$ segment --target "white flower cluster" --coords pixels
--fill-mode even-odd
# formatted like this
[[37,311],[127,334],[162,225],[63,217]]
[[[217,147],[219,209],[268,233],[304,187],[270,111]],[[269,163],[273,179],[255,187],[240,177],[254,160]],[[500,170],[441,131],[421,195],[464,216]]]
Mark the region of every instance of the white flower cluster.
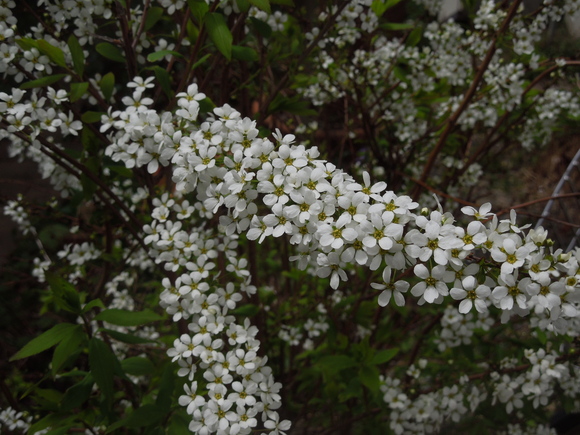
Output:
[[[161,303],[175,319],[189,319],[191,334],[183,334],[168,354],[183,364],[183,374],[192,376],[198,365],[203,368],[210,399],[197,396],[195,383],[189,388],[194,405],[187,404],[193,417],[192,427],[206,430],[247,429],[236,426],[244,415],[253,422],[245,407],[234,413],[229,386],[239,373],[230,366],[250,351],[252,372],[265,361],[254,354],[259,342],[228,313],[241,298],[234,284],[216,286],[210,283],[216,268],[214,260],[222,252],[242,291],[251,294],[243,261],[235,258],[236,234],[245,234],[251,241],[286,235],[298,254],[291,258],[321,278],[330,278],[330,287],[337,289],[341,281],[346,281],[352,264],[383,272],[383,282],[372,286],[383,291],[379,301],[386,305],[392,296],[400,306],[409,287],[399,282],[399,274],[411,267],[418,281],[410,290],[420,304],[460,301],[459,314],[448,307],[440,343],[442,349],[468,342],[474,327],[488,327],[490,306],[501,311],[504,323],[513,315],[545,315],[544,329],[556,332],[578,331],[579,270],[580,251],[566,254],[550,249],[545,232],[518,227],[514,210],[508,219],[498,220],[487,203],[479,209],[464,207],[463,212],[474,219],[465,227],[457,225],[451,215],[438,210],[414,214],[418,204],[405,196],[396,196],[383,182],[372,184],[368,173],[361,184],[326,161],[318,160],[318,150],[293,144],[294,136],[275,134],[275,142],[260,138],[254,123],[228,106],[218,108],[204,121],[198,121],[200,100],[204,98],[193,84],[178,98],[179,111],[159,115],[143,106],[135,111],[133,104],[113,115],[115,129],[106,153],[130,166],[147,166],[150,172],[171,161],[178,194],[197,193],[196,205],[164,195],[154,201],[153,222],[145,228],[154,258],[172,272],[187,269],[174,283],[166,281]],[[195,209],[204,219],[219,215],[221,237],[211,229],[187,228]],[[444,416],[445,412],[425,409],[438,401],[425,398],[411,415]],[[269,397],[266,387],[274,384],[268,369],[253,388]],[[243,341],[227,338],[232,350],[226,350],[226,340],[219,337],[229,330]],[[474,307],[481,318],[474,324],[468,316]],[[147,159],[135,158],[147,152]],[[133,147],[132,155],[126,152],[127,147]],[[278,402],[263,402],[266,407]]]
[[467,414],[474,411],[487,398],[484,390],[466,384],[456,385],[412,397],[410,392],[411,388],[402,385],[401,380],[388,377],[381,378],[381,388],[383,399],[391,410],[389,426],[395,434],[409,433],[414,434],[435,433],[439,432],[445,423],[458,422]]
[[[562,363],[557,362],[558,355],[554,352],[548,353],[543,349],[536,351],[528,348],[525,354],[530,363],[529,369],[524,372],[511,375],[509,366],[505,369],[506,373],[491,372],[491,377],[493,384],[493,404],[497,401],[504,404],[508,413],[523,407],[525,399],[535,408],[547,405],[556,388],[563,388],[566,396],[575,399],[580,389],[580,385],[575,374],[571,372],[571,366],[568,362]],[[515,371],[515,367],[510,368]]]
[[[426,366],[425,361],[419,361],[419,367],[412,366],[407,372],[410,382],[390,377],[381,377],[381,388],[383,399],[391,410],[390,427],[396,434],[407,433],[418,434],[439,432],[447,423],[458,422],[469,413],[474,413],[483,402],[491,395],[491,404],[500,403],[505,406],[506,412],[518,418],[518,412],[527,402],[536,409],[547,405],[555,389],[563,388],[565,396],[571,400],[577,400],[580,385],[577,376],[580,369],[569,362],[558,363],[558,355],[554,352],[547,353],[543,348],[537,351],[529,349],[524,352],[529,364],[517,366],[518,359],[505,359],[499,371],[490,371],[491,388],[488,393],[486,384],[477,384],[474,379],[482,376],[476,375],[472,380],[466,375],[460,376],[457,384],[425,393],[415,393],[423,389],[432,390],[429,380],[421,376],[421,372]],[[528,432],[515,429],[518,425],[510,425],[507,433],[550,433],[549,429],[543,426],[539,428],[528,427]]]
[[[156,86],[152,78],[135,77],[128,85],[132,93],[120,99],[125,108],[103,115],[100,133],[109,135],[106,155],[130,168],[145,168],[151,175],[170,165],[176,190],[153,199],[152,221],[142,229],[152,258],[173,278],[164,278],[160,304],[176,321],[188,320],[188,331],[175,340],[167,354],[180,365],[179,375],[188,379],[179,402],[191,416],[190,429],[197,433],[250,433],[260,427],[277,434],[291,427],[278,413],[281,385],[275,381],[266,358],[259,356],[258,329],[247,319],[240,321],[235,310],[258,290],[251,283],[247,261],[237,253],[239,235],[261,243],[267,237],[286,237],[293,248],[292,261],[317,277],[329,279],[335,301],[342,298],[339,288],[355,267],[364,267],[383,279],[371,284],[382,307],[393,301],[402,307],[409,292],[419,304],[447,304],[436,343],[441,351],[469,343],[476,329],[487,329],[496,316],[506,323],[514,314],[531,317],[530,324],[549,334],[578,335],[580,314],[580,249],[568,254],[551,248],[546,232],[518,226],[515,213],[500,221],[487,203],[478,209],[467,206],[461,211],[472,220],[464,226],[440,208],[418,212],[419,204],[407,196],[394,194],[384,182],[374,183],[365,171],[360,182],[320,157],[317,149],[294,143],[296,137],[275,132],[273,141],[259,136],[256,123],[226,104],[200,117],[200,102],[206,98],[194,83],[176,96],[178,109],[158,114],[148,93]],[[420,47],[379,36],[370,51],[356,50],[353,64],[336,63],[337,53],[377,27],[378,20],[369,1],[351,1],[338,16],[336,33],[321,40],[319,82],[302,91],[318,105],[351,93],[353,84],[373,87],[361,109],[395,126],[393,132],[405,152],[429,131],[414,98],[417,93],[433,91],[438,84],[458,88],[472,82],[472,57],[482,58],[487,48],[485,40],[453,23],[433,24],[424,32],[428,45]],[[59,191],[80,190],[80,181],[44,154],[49,144],[62,149],[57,141],[39,139],[78,134],[82,126],[64,107],[68,92],[49,88],[27,92],[20,89],[0,93],[0,138],[11,138],[11,154],[33,158]],[[474,411],[487,393],[465,383],[412,397],[395,379],[385,378],[381,387],[391,412],[391,429],[396,432],[421,432]],[[527,353],[531,369],[512,378],[506,371],[493,375],[493,400],[506,405],[507,412],[520,408],[525,397],[535,406],[545,405],[557,385],[574,399],[580,392],[570,366],[558,363],[556,355],[541,351]],[[503,64],[498,51],[484,77],[490,91],[468,108],[458,122],[462,128],[493,127],[502,111],[512,110],[522,100],[524,71],[534,62]],[[14,44],[12,1],[8,1],[1,28],[1,70],[18,82],[52,73],[50,59],[32,46]],[[91,42],[97,26],[88,16],[112,16],[108,1],[58,2],[44,1],[63,31],[73,21],[81,46]],[[538,107],[530,113],[527,131],[521,135],[525,144],[548,138],[551,122],[562,111],[578,112],[578,102],[571,92],[547,90],[534,99]],[[329,328],[323,314],[307,321],[303,330],[290,326],[282,329],[279,337],[293,344],[313,339]],[[82,275],[82,265],[102,254],[89,242],[67,247],[58,255],[76,269],[72,281]],[[114,307],[130,309],[135,303],[121,285],[131,286],[133,275],[121,275],[105,285]],[[497,25],[503,15],[485,1],[476,22],[482,33]],[[69,47],[35,27],[29,36],[60,48],[71,65]],[[145,189],[124,192],[128,186],[116,185],[112,190],[133,205],[147,197]],[[144,269],[154,266],[143,254],[125,247],[127,264]],[[462,97],[454,96],[434,106],[439,120],[457,108]],[[548,4],[540,16],[559,16],[575,7],[576,1],[555,9]],[[17,203],[10,203],[6,210],[19,222],[29,225]],[[183,0],[159,0],[171,15],[182,5]],[[145,62],[141,52],[151,45],[140,32],[138,61]],[[133,34],[139,34],[140,11],[134,11]],[[274,15],[273,30],[284,28],[284,17]],[[409,74],[391,73],[400,64],[409,66]],[[35,271],[40,278],[47,265],[39,260]],[[420,370],[413,366],[408,375],[419,378]],[[525,27],[521,26],[518,41],[524,41]],[[369,329],[359,328],[360,336],[370,335]],[[103,96],[96,88],[92,98]]]
[[28,213],[22,204],[23,198],[20,193],[17,200],[11,200],[7,202],[3,209],[4,214],[9,217],[17,224],[20,231],[25,235],[34,230],[30,221]]

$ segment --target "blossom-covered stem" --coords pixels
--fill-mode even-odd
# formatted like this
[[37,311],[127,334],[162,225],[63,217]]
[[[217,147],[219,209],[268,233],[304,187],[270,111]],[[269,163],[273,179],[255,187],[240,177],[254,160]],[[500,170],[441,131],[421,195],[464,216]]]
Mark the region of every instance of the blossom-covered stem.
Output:
[[[511,5],[507,15],[492,41],[486,55],[478,69],[477,73],[458,108],[448,119],[444,130],[430,154],[421,175],[420,180],[424,182],[429,175],[437,157],[445,144],[448,137],[453,130],[460,116],[467,108],[470,102],[474,96],[493,57],[497,48],[497,41],[500,36],[507,31],[509,24],[513,19],[522,1],[523,0],[516,0]],[[422,186],[418,183],[410,197],[418,198],[422,191]]]
[[[553,196],[546,197],[540,198],[523,203],[507,208],[501,210],[496,213],[497,216],[500,216],[509,212],[514,209],[524,208],[538,203],[547,202],[551,200],[557,199],[561,199],[575,197],[580,197],[580,192],[573,192],[571,193],[566,193]],[[571,223],[566,223],[569,225]],[[571,226],[576,226],[575,224]]]

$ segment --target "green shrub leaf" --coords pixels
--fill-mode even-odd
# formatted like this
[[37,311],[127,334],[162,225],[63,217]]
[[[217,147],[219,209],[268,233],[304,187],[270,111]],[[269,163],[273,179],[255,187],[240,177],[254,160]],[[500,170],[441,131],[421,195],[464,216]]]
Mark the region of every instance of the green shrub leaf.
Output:
[[67,323],[62,323],[56,325],[47,331],[32,340],[28,343],[19,351],[8,360],[12,361],[28,357],[39,353],[55,345],[73,333],[74,330],[78,325]]
[[73,63],[74,70],[78,75],[82,77],[84,73],[84,65],[85,61],[84,54],[82,47],[75,36],[71,34],[68,40],[68,45],[71,55]]
[[148,359],[143,357],[131,357],[121,361],[121,367],[125,373],[136,376],[141,376],[148,375],[154,373],[155,367],[152,362]]
[[113,93],[115,84],[115,77],[113,73],[109,72],[103,76],[99,84],[100,87],[106,101],[109,101]]
[[373,355],[369,362],[369,363],[373,365],[377,365],[385,363],[389,361],[395,357],[398,354],[399,350],[398,348],[392,348],[394,349],[382,350]]
[[271,14],[270,0],[249,0],[249,2],[253,5],[269,14]]
[[99,388],[107,401],[111,401],[113,397],[113,384],[115,371],[115,366],[119,364],[115,356],[112,352],[108,345],[99,339],[93,337],[89,342],[89,364],[92,375]]
[[232,48],[232,57],[235,59],[247,61],[257,61],[259,58],[257,52],[253,49],[249,47],[245,47],[233,45]]
[[70,102],[74,102],[78,100],[84,96],[87,91],[89,86],[89,82],[84,82],[80,83],[71,83],[70,85],[70,89],[69,98]]
[[164,9],[160,7],[151,7],[147,10],[147,14],[145,23],[144,27],[144,31],[148,31],[149,30],[160,20],[163,15],[164,11]]
[[131,311],[119,309],[110,309],[103,311],[96,316],[96,320],[104,321],[119,326],[137,326],[161,320],[163,317],[152,311],[147,309],[143,311]]
[[224,18],[220,13],[207,13],[205,16],[205,23],[209,36],[216,46],[226,59],[231,60],[233,38]]
[[67,74],[57,74],[53,75],[47,76],[41,78],[24,83],[19,88],[24,90],[39,87],[43,87],[48,86],[55,83],[59,81],[63,78],[67,76]]
[[81,325],[76,325],[70,332],[55,348],[52,361],[52,375],[55,376],[62,366],[70,356],[80,352],[80,345],[86,339],[86,335]]
[[82,311],[79,295],[74,286],[64,279],[54,274],[46,271],[45,275],[47,281],[51,288],[55,302],[60,308],[73,313],[78,314]]
[[64,52],[58,47],[52,45],[43,39],[42,39],[37,41],[37,44],[39,51],[46,55],[56,64],[66,69],[67,65],[65,59]]
[[154,62],[158,61],[162,59],[167,55],[173,55],[177,57],[182,57],[184,56],[175,51],[169,50],[161,50],[149,54],[146,59],[150,62]]
[[95,50],[104,57],[108,59],[116,62],[125,63],[125,59],[120,49],[116,46],[110,43],[104,42],[96,45]]

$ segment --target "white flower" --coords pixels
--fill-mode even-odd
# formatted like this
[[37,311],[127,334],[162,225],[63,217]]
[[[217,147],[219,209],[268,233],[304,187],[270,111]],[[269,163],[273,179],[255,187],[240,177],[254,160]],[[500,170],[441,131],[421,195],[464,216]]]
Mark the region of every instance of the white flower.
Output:
[[450,293],[446,282],[452,281],[454,277],[454,274],[441,265],[435,266],[430,272],[424,264],[417,264],[414,268],[415,275],[422,279],[422,280],[411,289],[411,293],[415,296],[420,297],[429,303],[433,303],[442,296],[446,296]]
[[392,273],[392,268],[388,266],[383,271],[383,281],[387,284],[381,284],[371,283],[371,287],[383,291],[379,296],[378,301],[379,305],[383,307],[387,305],[393,296],[396,305],[402,306],[406,303],[403,295],[410,287],[409,283],[401,280],[394,282],[391,277]]
[[466,276],[462,281],[462,288],[455,287],[451,289],[450,294],[454,300],[461,300],[459,307],[459,312],[465,314],[469,312],[474,305],[477,311],[481,313],[487,311],[486,299],[490,296],[491,292],[490,288],[484,285],[479,285],[475,277],[473,276]]

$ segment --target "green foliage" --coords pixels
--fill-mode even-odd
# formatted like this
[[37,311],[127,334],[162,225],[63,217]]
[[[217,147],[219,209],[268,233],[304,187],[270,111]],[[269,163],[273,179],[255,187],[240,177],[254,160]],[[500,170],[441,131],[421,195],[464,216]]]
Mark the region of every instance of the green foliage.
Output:
[[23,348],[10,358],[10,361],[26,358],[37,354],[54,346],[74,334],[78,325],[74,325],[69,323],[59,323],[26,344]]
[[44,87],[52,85],[58,82],[62,79],[68,75],[66,74],[53,74],[55,75],[44,76],[44,77],[27,82],[23,83],[20,87],[22,89],[30,89],[40,87]]
[[112,44],[107,42],[96,44],[95,49],[99,54],[107,59],[117,62],[121,63],[125,63],[125,58],[123,55],[121,50],[116,46]]
[[131,311],[120,309],[108,309],[99,313],[94,319],[121,326],[136,326],[158,321],[162,319],[162,317],[154,312],[148,309],[141,311]]
[[217,48],[227,60],[231,60],[232,54],[232,45],[233,37],[226,23],[224,16],[218,13],[212,13],[207,13],[204,17],[204,22],[209,36]]

